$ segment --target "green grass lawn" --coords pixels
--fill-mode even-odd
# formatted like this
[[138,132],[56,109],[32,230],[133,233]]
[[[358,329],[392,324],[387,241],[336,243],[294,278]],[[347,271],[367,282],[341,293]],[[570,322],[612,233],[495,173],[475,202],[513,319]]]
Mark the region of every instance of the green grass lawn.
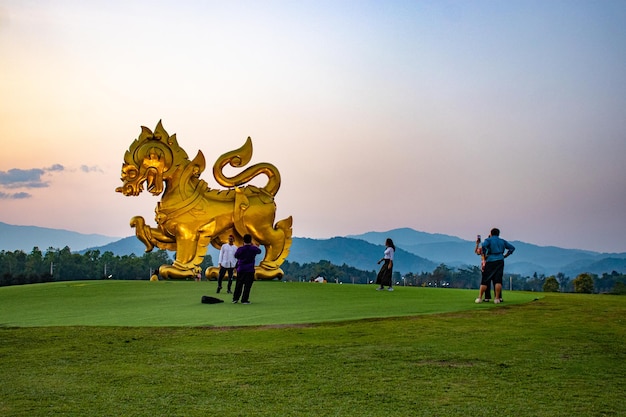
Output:
[[505,293],[504,305],[473,304],[476,291],[398,287],[393,293],[375,291],[373,286],[299,283],[259,282],[252,289],[251,305],[200,305],[200,295],[214,295],[215,283],[100,281],[45,284],[0,289],[0,415],[15,416],[394,416],[619,416],[626,414],[626,322],[626,297],[600,295]]
[[[396,287],[394,292],[376,291],[374,285],[327,284],[269,281],[254,282],[250,298],[252,305],[231,304],[232,297],[224,292],[216,294],[216,282],[174,281],[80,281],[6,287],[0,288],[0,326],[240,326],[311,323],[352,320],[367,318],[403,316],[494,308],[493,304],[473,304],[478,291],[406,287]],[[506,292],[506,305],[527,302],[536,298],[536,293]],[[203,294],[226,300],[224,303],[209,305],[199,303]]]

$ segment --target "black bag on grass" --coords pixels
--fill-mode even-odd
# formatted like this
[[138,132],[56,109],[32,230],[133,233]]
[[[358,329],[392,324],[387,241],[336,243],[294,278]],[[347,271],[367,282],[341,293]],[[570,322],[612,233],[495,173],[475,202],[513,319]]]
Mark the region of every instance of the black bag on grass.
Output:
[[222,303],[225,301],[214,297],[208,296],[204,295],[206,296],[202,296],[201,301],[201,303],[206,304],[213,304]]

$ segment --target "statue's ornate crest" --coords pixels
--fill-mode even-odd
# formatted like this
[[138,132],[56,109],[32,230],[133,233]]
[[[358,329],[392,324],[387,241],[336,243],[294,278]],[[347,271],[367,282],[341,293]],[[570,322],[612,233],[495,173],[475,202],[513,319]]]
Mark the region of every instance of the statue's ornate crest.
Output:
[[[154,132],[143,126],[140,135],[131,145],[124,157],[121,179],[124,184],[115,190],[127,196],[138,196],[145,189],[153,195],[163,195],[156,208],[156,227],[150,227],[141,216],[134,216],[130,222],[138,239],[145,243],[147,253],[155,247],[176,252],[174,265],[161,265],[158,273],[165,278],[194,278],[200,271],[200,266],[210,244],[219,249],[232,233],[237,244],[242,245],[244,234],[250,234],[255,242],[265,247],[265,256],[256,269],[256,279],[271,279],[283,276],[280,266],[288,255],[292,240],[292,217],[281,220],[274,225],[276,209],[274,198],[280,187],[281,179],[276,167],[268,163],[259,163],[248,167],[233,177],[225,176],[222,169],[228,165],[237,168],[245,167],[252,158],[252,142],[249,137],[241,148],[226,153],[219,157],[213,166],[213,174],[216,181],[228,189],[224,190],[211,189],[200,177],[206,165],[204,156],[200,150],[192,161],[178,144],[175,134],[170,136],[159,121]],[[263,173],[268,180],[264,187],[260,188],[246,183]],[[216,267],[206,271],[209,276],[216,274]]]

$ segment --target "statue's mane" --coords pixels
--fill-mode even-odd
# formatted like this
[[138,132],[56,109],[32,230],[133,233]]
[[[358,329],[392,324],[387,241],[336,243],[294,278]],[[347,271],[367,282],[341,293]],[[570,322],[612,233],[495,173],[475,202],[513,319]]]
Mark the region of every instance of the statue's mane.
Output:
[[170,136],[163,127],[161,121],[159,121],[154,131],[144,126],[141,127],[141,133],[138,138],[134,140],[124,155],[124,163],[136,166],[141,166],[146,155],[152,154],[157,158],[165,160],[164,164],[166,171],[170,168],[179,164],[183,161],[189,159],[187,153],[179,145],[176,138],[176,133]]

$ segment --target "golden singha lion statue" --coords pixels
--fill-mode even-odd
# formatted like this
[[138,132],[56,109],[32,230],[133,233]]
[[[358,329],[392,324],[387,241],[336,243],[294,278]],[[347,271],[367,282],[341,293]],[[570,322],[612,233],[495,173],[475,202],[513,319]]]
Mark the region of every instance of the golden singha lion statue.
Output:
[[[252,142],[249,136],[241,148],[226,153],[219,157],[212,168],[215,181],[229,190],[213,190],[199,177],[205,169],[205,157],[200,150],[192,161],[178,144],[175,134],[170,136],[159,121],[154,131],[142,126],[141,134],[130,146],[124,157],[121,176],[124,185],[115,189],[126,196],[137,196],[142,192],[145,183],[147,191],[156,196],[162,195],[161,201],[157,203],[155,220],[157,228],[147,226],[142,216],[134,216],[130,222],[139,240],[145,244],[147,253],[155,247],[176,252],[174,264],[160,266],[159,273],[162,278],[192,279],[202,272],[200,266],[210,244],[219,249],[232,233],[238,246],[243,243],[243,235],[250,234],[255,242],[265,247],[265,257],[256,268],[255,275],[256,279],[271,279],[283,277],[283,271],[279,268],[289,253],[292,241],[292,217],[281,220],[274,225],[276,209],[274,198],[280,187],[281,179],[276,167],[268,163],[258,163],[247,168],[233,177],[226,177],[221,170],[227,165],[238,168],[248,165],[252,156]],[[267,176],[267,183],[262,189],[249,184],[242,186],[261,174]],[[217,277],[217,267],[211,267],[206,270],[207,277]]]

